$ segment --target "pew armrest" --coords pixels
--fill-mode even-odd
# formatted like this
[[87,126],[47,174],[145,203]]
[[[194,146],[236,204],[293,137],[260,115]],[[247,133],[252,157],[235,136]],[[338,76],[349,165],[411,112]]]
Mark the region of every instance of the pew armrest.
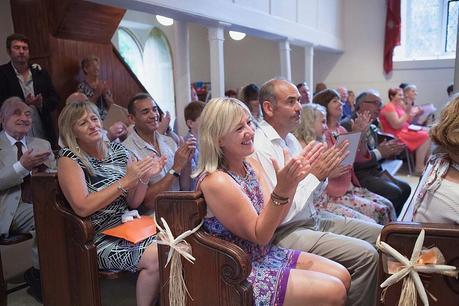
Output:
[[[195,233],[186,239],[191,246],[193,255],[196,259],[194,265],[183,259],[182,260],[185,281],[192,300],[188,296],[186,305],[252,305],[252,288],[246,279],[251,271],[251,263],[247,255],[241,248],[232,243],[210,235],[201,228]],[[166,192],[159,195],[156,200],[155,215],[159,223],[162,216],[168,223],[175,238],[186,230],[192,229],[202,221],[206,214],[206,205],[201,193],[195,192]],[[161,305],[169,305],[169,265],[164,268],[170,247],[158,244],[160,267],[160,288]]]
[[82,305],[101,306],[99,275],[96,248],[93,242],[94,234],[93,226],[88,218],[81,218],[74,213],[61,191],[58,182],[56,173],[43,173],[32,176],[32,184],[34,203],[34,214],[37,234],[42,280],[42,291],[45,305],[57,305],[61,306],[72,305]]
[[[381,240],[387,243],[403,255],[410,259],[415,242],[421,230],[424,229],[425,233],[424,247],[430,247],[435,246],[439,248],[445,257],[446,264],[455,266],[459,269],[459,230],[459,225],[436,224],[430,223],[398,222],[395,222],[385,225],[381,233]],[[425,288],[435,296],[438,300],[437,304],[444,306],[456,306],[459,302],[459,280],[436,274],[432,274],[425,277],[421,277]],[[377,305],[398,305],[402,281],[388,288],[386,293],[384,303],[381,302]],[[381,296],[382,291],[379,286],[389,275],[384,272],[383,259],[384,261],[386,256],[380,256],[378,271],[378,301]],[[422,304],[418,298],[418,305]]]

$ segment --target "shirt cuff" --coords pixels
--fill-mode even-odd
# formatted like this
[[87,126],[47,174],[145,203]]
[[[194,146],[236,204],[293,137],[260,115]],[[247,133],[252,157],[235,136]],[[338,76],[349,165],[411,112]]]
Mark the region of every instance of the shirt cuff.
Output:
[[315,211],[314,206],[312,203],[312,199],[314,190],[319,186],[320,182],[314,175],[308,174],[298,185],[289,211],[284,219],[281,224],[286,224],[291,222],[295,220],[311,218]]
[[30,171],[23,167],[23,165],[19,162],[21,161],[17,161],[17,162],[13,164],[13,169],[14,167],[15,172],[23,177],[24,177],[30,174]]
[[314,190],[321,182],[316,176],[312,174],[308,174],[305,179],[308,179],[308,183],[313,186]]
[[373,152],[375,156],[377,161],[378,161],[382,159],[382,155],[378,149],[375,149],[371,151]]

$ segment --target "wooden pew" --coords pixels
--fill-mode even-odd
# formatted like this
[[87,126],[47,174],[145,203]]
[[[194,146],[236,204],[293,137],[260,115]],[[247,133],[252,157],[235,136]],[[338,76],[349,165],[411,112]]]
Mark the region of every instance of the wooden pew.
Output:
[[[412,222],[413,218],[415,201],[422,187],[428,177],[424,174],[420,179],[416,188],[412,195],[403,208],[397,222],[390,223],[384,227],[381,233],[381,240],[387,243],[409,259],[411,256],[414,244],[422,228],[425,230],[425,234],[424,247],[430,247],[435,246],[439,248],[445,257],[446,264],[455,266],[459,268],[459,226],[455,225],[424,223],[418,223]],[[426,289],[439,299],[436,305],[448,306],[450,305],[459,306],[459,280],[439,275],[433,275],[422,278]],[[385,303],[380,302],[380,305],[398,305],[398,299],[400,295],[401,285],[402,281],[388,289],[385,298]],[[379,263],[379,275],[378,284],[381,284],[389,275],[384,273],[382,256],[380,256]],[[429,172],[432,165],[427,165],[426,173]],[[378,298],[382,295],[380,287]],[[418,298],[418,305],[422,304]]]
[[78,305],[101,306],[99,278],[99,272],[97,264],[96,251],[93,241],[94,232],[90,221],[85,218],[81,218],[74,214],[60,190],[57,180],[57,173],[41,173],[32,176],[32,184],[34,204],[34,212],[40,263],[43,301],[46,306],[74,306]]
[[[381,233],[381,240],[387,243],[409,259],[412,253],[415,242],[422,228],[425,230],[425,234],[424,247],[430,247],[435,246],[439,248],[445,257],[446,264],[455,266],[459,268],[459,225],[431,224],[424,224],[409,222],[395,222],[389,224],[384,227]],[[422,277],[425,288],[435,296],[439,301],[433,305],[450,306],[455,306],[459,305],[459,280],[452,278],[436,274],[430,276]],[[386,291],[384,303],[379,301],[378,305],[393,306],[397,306],[400,295],[402,280],[391,287]],[[379,263],[378,280],[378,284],[380,284],[390,276],[384,272],[383,265],[384,256],[380,256]],[[382,290],[378,287],[378,301],[381,296]],[[422,302],[418,299],[418,305],[422,305]]]
[[[42,279],[43,303],[47,306],[101,306],[101,302],[99,278],[107,273],[98,271],[96,249],[93,243],[94,231],[90,219],[78,217],[72,210],[60,190],[55,173],[40,173],[32,176],[32,185],[34,200],[34,210]],[[188,299],[187,305],[252,305],[252,290],[246,279],[250,272],[251,266],[246,254],[236,245],[210,236],[200,230],[187,239],[192,246],[196,261],[194,266],[183,260],[185,278],[193,300]],[[166,193],[157,198],[158,214],[166,219],[175,235],[193,227],[199,223],[205,214],[205,205],[200,193]],[[160,245],[161,305],[168,305],[168,268],[163,268],[167,258],[168,248]],[[108,273],[108,277],[112,278],[114,273]]]
[[[241,248],[229,242],[213,237],[200,229],[186,240],[192,246],[192,253],[196,260],[194,265],[182,258],[185,282],[191,297],[187,297],[186,306],[211,305],[227,306],[234,305],[252,305],[252,287],[246,280],[251,270],[251,263],[247,256]],[[169,225],[175,238],[186,230],[192,229],[199,224],[206,214],[206,205],[201,193],[189,192],[166,192],[159,195],[156,200],[156,207],[155,211],[157,220],[163,217]],[[169,290],[169,265],[164,269],[170,247],[159,244],[161,290],[160,288],[161,305],[165,306],[169,304],[168,294]]]

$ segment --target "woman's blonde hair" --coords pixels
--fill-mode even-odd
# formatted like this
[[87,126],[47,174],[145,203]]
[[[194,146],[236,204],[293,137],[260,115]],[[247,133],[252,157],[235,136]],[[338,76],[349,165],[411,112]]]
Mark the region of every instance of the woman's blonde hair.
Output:
[[222,167],[224,159],[223,153],[219,144],[219,140],[225,135],[235,129],[240,122],[244,115],[251,116],[249,110],[246,105],[237,99],[224,97],[225,98],[215,98],[210,100],[205,107],[201,115],[201,124],[199,130],[199,158],[198,165],[192,177],[196,177],[201,173],[211,173]]
[[302,110],[301,115],[300,124],[296,130],[293,133],[299,141],[303,141],[307,145],[310,141],[318,140],[322,141],[322,139],[317,139],[315,131],[315,122],[320,112],[326,118],[327,111],[324,106],[317,104],[311,103],[302,105]]
[[[78,144],[74,131],[74,127],[77,121],[87,113],[91,113],[97,116],[100,122],[100,118],[97,106],[88,101],[82,101],[80,102],[74,102],[66,105],[61,112],[58,119],[59,135],[64,146],[69,148],[82,162],[91,176],[95,174],[94,167],[89,163],[88,154],[81,149]],[[105,154],[106,146],[102,140],[98,145],[100,150]]]
[[439,119],[435,125],[430,129],[430,135],[433,141],[440,146],[447,150],[448,152],[455,153],[459,152],[459,95],[455,95],[442,111]]

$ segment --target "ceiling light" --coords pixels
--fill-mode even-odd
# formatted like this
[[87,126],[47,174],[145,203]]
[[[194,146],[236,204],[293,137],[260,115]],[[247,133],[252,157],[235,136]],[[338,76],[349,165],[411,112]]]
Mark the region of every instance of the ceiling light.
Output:
[[159,15],[156,15],[156,18],[158,22],[162,25],[166,26],[170,26],[173,25],[174,20],[170,18]]
[[233,31],[229,31],[229,33],[230,37],[234,40],[241,40],[245,38],[246,34],[242,32]]

